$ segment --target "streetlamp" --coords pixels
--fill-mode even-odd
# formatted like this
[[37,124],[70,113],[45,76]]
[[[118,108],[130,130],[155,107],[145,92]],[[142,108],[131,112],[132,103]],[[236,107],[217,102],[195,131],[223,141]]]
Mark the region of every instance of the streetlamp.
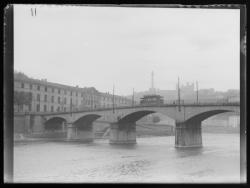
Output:
[[196,101],[198,105],[198,81],[196,81],[196,90],[197,88],[196,95]]
[[180,102],[180,89],[179,80],[179,76],[178,78],[178,107],[179,113],[181,111]]
[[114,108],[115,103],[114,105],[115,100],[114,102],[115,98],[114,100],[114,94],[115,86],[113,84],[113,113],[115,113]]
[[134,87],[133,89],[132,102],[132,107],[134,107]]

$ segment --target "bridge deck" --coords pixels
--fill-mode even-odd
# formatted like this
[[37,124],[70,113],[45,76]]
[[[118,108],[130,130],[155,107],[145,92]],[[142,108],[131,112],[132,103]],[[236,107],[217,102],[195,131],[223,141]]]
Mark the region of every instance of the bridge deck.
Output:
[[[192,104],[192,103],[190,104],[182,104],[180,105],[176,104],[172,104],[154,105],[143,105],[129,106],[117,107],[113,108],[116,110],[123,109],[134,109],[148,107],[179,107],[177,106],[184,107],[197,107],[216,106],[240,106],[240,103],[198,103]],[[110,111],[114,109],[112,108],[98,108],[96,109],[92,109],[80,110],[61,112],[15,112],[15,115],[54,115],[74,113],[94,112],[101,111]]]

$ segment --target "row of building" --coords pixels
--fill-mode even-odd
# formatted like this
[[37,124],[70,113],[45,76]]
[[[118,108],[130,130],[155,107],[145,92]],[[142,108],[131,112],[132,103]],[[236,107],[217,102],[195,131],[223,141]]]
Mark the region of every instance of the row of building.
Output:
[[[208,89],[199,89],[197,93],[197,91],[195,87],[194,83],[186,83],[185,85],[181,85],[180,88],[180,98],[182,103],[187,103],[185,104],[192,103],[190,104],[195,103],[197,102],[197,95],[198,93],[198,102],[200,103],[239,103],[240,101],[240,91],[236,89],[230,89],[224,92],[220,91],[216,91],[212,88]],[[155,95],[161,96],[164,101],[164,104],[171,104],[175,103],[178,99],[178,85],[175,90],[162,90],[153,88],[149,88],[149,90],[142,92],[135,92],[134,95],[135,100],[138,101],[142,99],[145,99],[145,95],[146,96],[154,95],[157,96]],[[152,99],[152,96],[151,96],[149,100],[155,100],[155,98]]]
[[110,108],[115,107],[128,106],[132,106],[132,100],[125,97],[115,95],[107,93],[103,93],[98,91],[93,87],[87,87],[81,88],[77,86],[75,87],[60,84],[49,82],[44,79],[41,80],[30,78],[22,73],[16,72],[14,74],[14,111],[17,112],[66,112],[78,110],[96,109],[105,108]]

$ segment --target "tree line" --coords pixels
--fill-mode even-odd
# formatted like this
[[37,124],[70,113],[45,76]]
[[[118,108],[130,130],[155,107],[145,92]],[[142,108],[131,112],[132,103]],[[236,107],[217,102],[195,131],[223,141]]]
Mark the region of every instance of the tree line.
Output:
[[20,91],[22,92],[18,91],[14,91],[14,105],[17,105],[18,111],[19,112],[21,107],[23,107],[23,105],[30,105],[32,100],[32,93],[30,92],[26,92]]

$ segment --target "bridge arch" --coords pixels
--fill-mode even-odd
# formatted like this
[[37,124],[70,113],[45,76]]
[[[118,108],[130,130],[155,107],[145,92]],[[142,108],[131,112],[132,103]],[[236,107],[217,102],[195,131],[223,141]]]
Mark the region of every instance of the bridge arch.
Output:
[[217,110],[210,110],[201,112],[196,114],[192,116],[188,119],[182,122],[178,122],[176,123],[175,136],[175,146],[178,147],[201,147],[202,145],[202,121],[212,116],[223,113],[229,112],[233,112],[237,114],[237,111],[231,110],[219,109],[215,109]]
[[44,129],[47,130],[62,130],[64,127],[63,128],[64,124],[68,121],[64,118],[60,117],[53,117],[51,118],[46,121],[45,121],[44,125]]
[[101,117],[101,115],[95,114],[87,114],[89,115],[85,115],[81,117],[75,121],[73,123],[79,131],[80,130],[90,130],[92,129],[92,125],[93,121],[94,121],[99,118]]
[[133,112],[129,114],[125,115],[125,116],[118,120],[118,124],[123,124],[132,123],[132,124],[134,123],[143,117],[153,113],[156,113],[156,111],[146,110],[142,110],[134,112]]
[[203,112],[195,115],[191,117],[187,120],[186,121],[187,124],[192,125],[196,125],[196,124],[201,122],[206,119],[211,117],[212,116],[223,113],[230,112],[235,112],[231,110],[211,110],[209,111]]

